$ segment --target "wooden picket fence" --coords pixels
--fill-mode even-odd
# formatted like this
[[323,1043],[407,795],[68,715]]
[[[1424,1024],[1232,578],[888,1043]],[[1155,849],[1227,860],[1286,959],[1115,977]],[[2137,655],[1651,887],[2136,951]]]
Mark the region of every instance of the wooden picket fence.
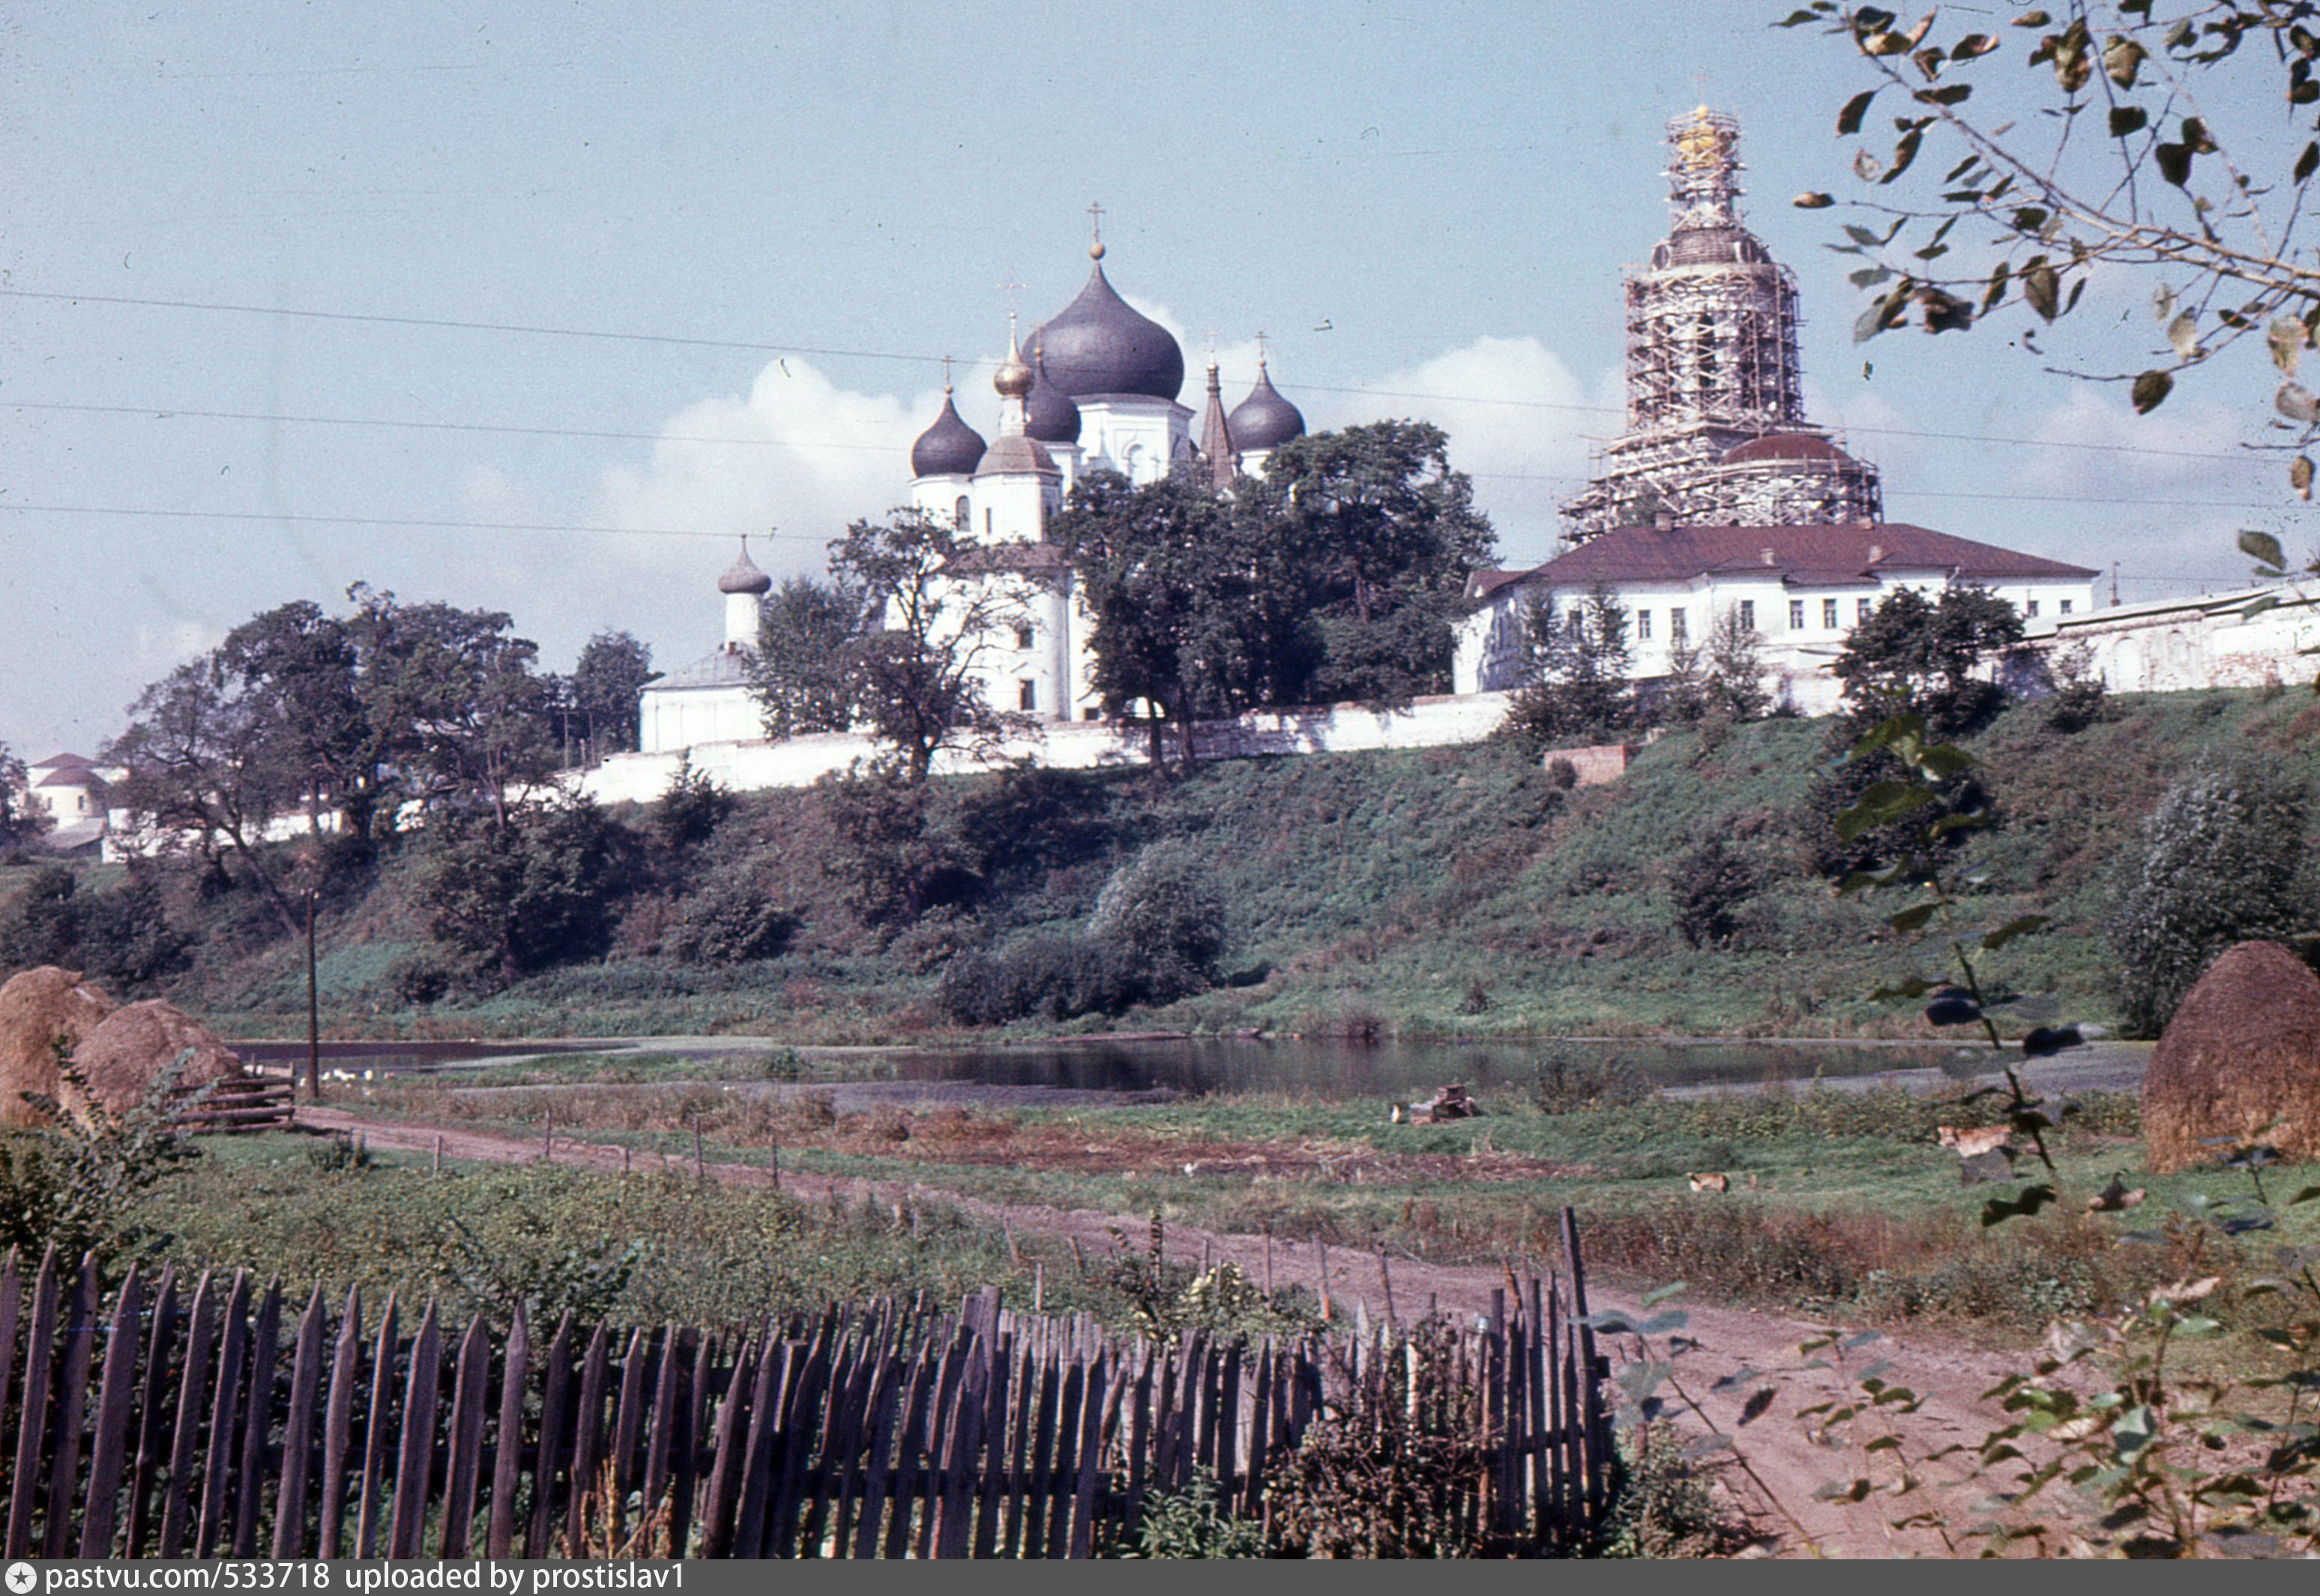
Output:
[[0,1274],[0,1439],[7,1556],[1083,1556],[1133,1538],[1146,1501],[1211,1471],[1220,1503],[1261,1513],[1267,1487],[1318,1417],[1389,1424],[1429,1410],[1462,1413],[1489,1457],[1462,1485],[1458,1510],[1486,1547],[1508,1555],[1551,1555],[1581,1542],[1604,1510],[1613,1452],[1574,1233],[1565,1214],[1566,1271],[1494,1293],[1492,1311],[1473,1328],[1435,1328],[1427,1391],[1415,1389],[1419,1360],[1401,1327],[1379,1324],[1365,1337],[1229,1342],[1196,1332],[1168,1345],[1103,1333],[1091,1319],[1017,1315],[987,1289],[949,1313],[887,1301],[736,1330],[558,1326],[541,1347],[519,1309],[503,1332],[479,1318],[455,1328],[428,1305],[414,1328],[391,1297],[368,1329],[357,1292],[334,1315],[317,1289],[302,1309],[243,1277],[128,1276],[106,1297],[92,1259],[74,1269],[51,1250],[28,1283],[14,1255]]

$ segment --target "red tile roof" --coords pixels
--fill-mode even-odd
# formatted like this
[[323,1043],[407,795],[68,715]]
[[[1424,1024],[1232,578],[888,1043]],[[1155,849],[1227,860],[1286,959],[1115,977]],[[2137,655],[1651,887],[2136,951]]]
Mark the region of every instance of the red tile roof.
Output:
[[[2026,580],[2092,580],[2096,571],[1908,524],[1887,522],[1866,525],[1630,527],[1591,539],[1525,575],[1563,587],[1585,587],[1598,583],[1685,582],[1704,575],[1742,572],[1763,573],[1798,585],[1821,586],[1873,583],[1884,572],[1939,570],[1962,579],[1989,584]],[[1485,577],[1507,577],[1505,573],[1479,573],[1469,583],[1469,594],[1479,598],[1505,582],[1498,579],[1475,591]]]

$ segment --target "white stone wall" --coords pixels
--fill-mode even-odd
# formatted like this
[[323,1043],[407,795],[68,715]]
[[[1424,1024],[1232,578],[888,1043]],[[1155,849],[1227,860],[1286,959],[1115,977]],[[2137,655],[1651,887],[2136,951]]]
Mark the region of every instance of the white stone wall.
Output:
[[[1200,726],[1195,739],[1202,758],[1425,748],[1480,742],[1505,721],[1508,694],[1420,698],[1404,711],[1382,712],[1349,704],[1289,713],[1262,713]],[[878,756],[881,746],[860,733],[830,733],[786,739],[709,744],[677,751],[616,756],[566,777],[574,788],[603,803],[649,803],[662,796],[686,756],[693,767],[732,792],[799,787]],[[947,749],[935,762],[937,774],[949,775],[996,768],[1022,757],[1054,768],[1087,769],[1146,764],[1149,731],[1140,723],[1074,721],[1054,723],[978,754]]]
[[2252,687],[2310,681],[2319,667],[2305,651],[2320,647],[2320,607],[2313,595],[2285,585],[2115,607],[2068,617],[2044,616],[2029,629],[2033,640],[2057,655],[2085,646],[2092,670],[2115,692],[2167,692],[2214,687]]

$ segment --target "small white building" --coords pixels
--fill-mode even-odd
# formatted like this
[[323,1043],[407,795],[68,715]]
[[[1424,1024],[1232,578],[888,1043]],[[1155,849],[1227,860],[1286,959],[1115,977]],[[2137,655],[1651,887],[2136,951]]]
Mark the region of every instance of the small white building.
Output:
[[763,738],[763,709],[749,688],[761,603],[773,583],[750,559],[744,539],[742,551],[716,584],[724,599],[724,640],[717,650],[683,668],[657,679],[644,689],[639,699],[639,751],[646,753],[675,753],[696,744],[739,741]]
[[1828,525],[1630,527],[1599,535],[1529,571],[1476,573],[1467,591],[1475,607],[1460,630],[1455,664],[1455,691],[1464,694],[1520,686],[1528,659],[1530,614],[1544,604],[1558,612],[1576,606],[1600,585],[1627,612],[1632,676],[1644,682],[1670,675],[1672,649],[1703,644],[1718,621],[1729,613],[1755,633],[1774,697],[1809,715],[1833,712],[1842,689],[1829,669],[1850,632],[1890,594],[1905,587],[1930,593],[1962,583],[1979,585],[2014,603],[2028,622],[2085,615],[2094,610],[2094,571],[1903,523],[1872,522]]

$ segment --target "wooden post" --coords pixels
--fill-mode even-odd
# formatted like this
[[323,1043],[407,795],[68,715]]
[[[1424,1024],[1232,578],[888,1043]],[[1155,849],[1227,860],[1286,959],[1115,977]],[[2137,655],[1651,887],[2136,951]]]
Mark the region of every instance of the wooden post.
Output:
[[1319,1283],[1321,1313],[1324,1322],[1329,1322],[1332,1317],[1328,1286],[1328,1265],[1326,1238],[1317,1235],[1316,1240],[1319,1250],[1320,1278]]
[[1034,1293],[1033,1310],[1035,1315],[1044,1312],[1044,1261],[1035,1261],[1033,1267],[1034,1273]]
[[553,1112],[551,1108],[547,1113],[543,1146],[543,1162],[552,1162],[553,1140]]
[[310,1102],[319,1102],[322,1097],[319,1065],[319,1021],[318,966],[315,922],[318,889],[310,887],[306,893],[305,917],[306,957],[309,1005],[307,1084]]
[[1389,1324],[1398,1323],[1385,1245],[1381,1238],[1377,1244],[1377,1257],[1384,1301],[1386,1319]]
[[705,1183],[705,1160],[703,1152],[702,1135],[700,1118],[697,1114],[693,1116],[693,1124],[697,1182]]
[[778,1143],[775,1143],[769,1148],[769,1175],[771,1189],[777,1195],[781,1191],[781,1170]]
[[431,1174],[440,1175],[445,1138],[439,1132],[434,1138]]
[[1078,1239],[1076,1236],[1070,1238],[1070,1244],[1077,1272],[1082,1278],[1085,1277],[1086,1268],[1083,1252]]
[[621,1164],[623,1177],[629,1175],[631,1170],[632,1149],[625,1144],[621,1149]]
[[1269,1303],[1273,1300],[1274,1292],[1273,1254],[1273,1240],[1269,1221],[1264,1226],[1264,1292]]

